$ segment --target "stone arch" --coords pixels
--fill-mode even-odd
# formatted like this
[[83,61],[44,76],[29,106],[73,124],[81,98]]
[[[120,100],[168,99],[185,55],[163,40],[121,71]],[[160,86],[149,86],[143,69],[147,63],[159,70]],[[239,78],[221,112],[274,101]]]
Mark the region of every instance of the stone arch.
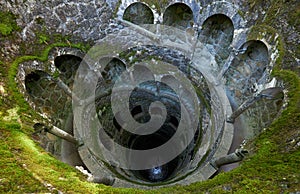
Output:
[[211,3],[207,5],[202,9],[200,14],[197,20],[197,24],[200,26],[202,26],[205,21],[206,20],[213,15],[220,14],[226,15],[228,17],[232,20],[235,31],[237,29],[245,28],[245,23],[243,18],[242,17],[239,13],[238,9],[234,4],[227,2],[221,1],[223,2],[219,1],[217,2]]
[[202,41],[207,44],[213,44],[213,45],[217,44],[221,47],[226,48],[230,45],[233,39],[234,29],[233,23],[229,17],[223,14],[216,14],[211,16],[205,20],[202,26],[201,35]]
[[70,54],[65,54],[63,55],[62,55],[55,57],[54,62],[55,67],[60,70],[60,75],[61,79],[63,79],[67,85],[69,85],[73,83],[75,74],[76,74],[78,67],[79,67],[82,60],[80,57]]
[[187,4],[178,2],[178,3],[171,4],[171,5],[167,7],[163,15],[163,24],[176,27],[182,28],[184,29],[189,27],[193,27],[194,23],[194,18],[192,9]]
[[114,82],[122,73],[126,68],[126,64],[121,60],[117,58],[112,58],[104,68],[101,73],[102,76],[104,80],[110,82]]
[[227,16],[223,14],[216,14],[211,16],[205,20],[202,26],[202,29],[200,33],[199,40],[209,46],[207,46],[211,53],[217,54],[216,55],[216,60],[219,64],[224,62],[228,57],[230,53],[230,49],[229,48],[233,40],[234,30],[234,26],[232,20]]
[[149,6],[144,3],[138,2],[137,2],[130,4],[125,10],[123,15],[123,19],[131,22],[138,25],[147,24],[154,24],[154,16],[153,12]]
[[244,95],[248,96],[257,91],[257,85],[265,83],[265,76],[269,63],[269,56],[268,47],[262,41],[256,40],[251,40],[243,44],[243,46],[239,48],[239,53],[230,66],[228,71],[226,74],[227,80],[227,84],[234,84],[236,89],[240,91]]
[[34,107],[41,113],[45,114],[49,116],[53,116],[57,110],[63,110],[65,104],[67,100],[67,97],[66,97],[61,89],[56,86],[58,85],[54,82],[49,74],[45,72],[40,70],[36,70],[36,71],[30,73],[26,75],[25,80],[25,86],[26,92],[31,100],[32,101],[33,101],[35,105]]
[[251,41],[247,41],[241,48],[242,49],[246,49],[246,53],[248,53],[250,59],[251,58],[252,60],[256,60],[269,61],[268,55],[268,48],[265,43],[259,40],[249,40]]
[[[245,76],[249,75],[245,72],[251,71],[252,72],[251,77],[255,78],[257,82],[263,75],[267,67],[269,62],[269,58],[268,49],[266,45],[261,41],[257,40],[252,40],[247,42],[240,48],[241,52],[245,51],[244,52],[240,57],[243,61],[244,65],[243,67],[249,69],[245,71],[241,71],[241,73]],[[232,66],[236,68],[241,64],[233,63]]]
[[25,85],[27,93],[32,97],[36,97],[37,94],[42,94],[43,92],[42,90],[46,87],[48,86],[50,80],[50,76],[46,72],[39,70],[37,70],[29,74],[25,77]]

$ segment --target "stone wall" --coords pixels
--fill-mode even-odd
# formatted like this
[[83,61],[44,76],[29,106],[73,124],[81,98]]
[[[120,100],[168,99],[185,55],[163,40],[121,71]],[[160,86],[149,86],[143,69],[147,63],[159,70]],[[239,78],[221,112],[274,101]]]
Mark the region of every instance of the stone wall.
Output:
[[49,33],[56,33],[64,35],[73,36],[73,38],[79,38],[84,41],[87,40],[96,40],[104,37],[108,29],[109,21],[112,17],[112,11],[108,4],[104,1],[87,1],[81,0],[68,2],[59,0],[51,1],[25,1],[21,0],[16,2],[4,1],[0,3],[2,9],[11,11],[13,13],[18,16],[17,23],[22,29],[22,40],[27,41],[34,40],[40,32]]

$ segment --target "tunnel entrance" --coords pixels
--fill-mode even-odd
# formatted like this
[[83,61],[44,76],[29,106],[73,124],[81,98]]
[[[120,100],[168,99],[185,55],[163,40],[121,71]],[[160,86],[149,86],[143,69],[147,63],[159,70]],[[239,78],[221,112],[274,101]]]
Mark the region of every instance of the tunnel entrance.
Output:
[[189,6],[183,3],[177,3],[170,5],[165,11],[163,17],[163,24],[170,26],[176,27],[181,29],[185,29],[189,27],[193,27],[194,22],[193,13],[193,12]]
[[200,33],[199,40],[205,44],[210,52],[214,54],[216,60],[219,64],[221,66],[223,65],[225,61],[228,57],[230,53],[230,49],[229,48],[231,43],[232,43],[234,32],[234,28],[232,20],[227,16],[222,14],[216,14],[211,16],[205,20],[202,26],[202,29]]
[[[61,129],[70,134],[73,135],[73,115],[71,111],[71,97],[67,95],[65,89],[73,87],[74,77],[79,66],[82,60],[80,57],[70,54],[66,54],[55,57],[53,69],[56,73],[52,74],[45,72],[48,70],[35,70],[26,75],[25,80],[25,87],[30,100],[34,103],[34,107],[36,111],[43,113],[43,116],[49,118],[50,122]],[[44,149],[50,152],[62,161],[73,166],[80,165],[85,166],[79,156],[76,145],[73,143],[63,140],[58,141],[56,137],[47,133],[45,137],[41,136],[37,138]]]
[[69,87],[72,87],[72,83],[74,82],[74,77],[80,64],[82,60],[80,57],[74,55],[68,54],[64,55],[61,55],[56,57],[54,61],[54,63],[56,67],[60,72],[60,76],[66,83]]
[[154,22],[154,16],[152,11],[146,4],[138,2],[136,2],[127,7],[124,13],[123,18],[123,19],[131,22],[138,25],[147,24],[153,24]]
[[227,85],[231,85],[234,84],[237,89],[244,96],[250,96],[258,90],[257,85],[263,82],[265,78],[264,78],[267,68],[268,63],[269,65],[269,55],[267,46],[263,42],[259,41],[248,41],[239,49],[243,51],[233,61],[229,68],[227,73],[225,75],[227,78]]

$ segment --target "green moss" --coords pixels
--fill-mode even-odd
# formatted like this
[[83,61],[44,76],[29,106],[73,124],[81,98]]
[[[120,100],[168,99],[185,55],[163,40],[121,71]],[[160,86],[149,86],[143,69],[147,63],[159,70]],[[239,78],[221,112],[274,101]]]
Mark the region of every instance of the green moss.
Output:
[[245,19],[245,13],[240,10],[238,10],[238,14],[244,19]]
[[299,20],[300,16],[300,3],[296,4],[298,5],[293,6],[293,10],[289,12],[288,17],[289,15],[288,20],[288,21],[291,26],[295,26],[298,31],[300,31],[300,18]]
[[267,37],[271,37],[275,38],[277,31],[273,28],[271,26],[265,25],[256,25],[252,26],[249,33],[247,37],[247,40],[259,40],[263,39]]
[[[274,136],[275,135],[281,133],[282,131],[286,131],[286,133],[287,133],[296,129],[300,129],[300,123],[298,122],[300,119],[300,80],[296,73],[290,71],[284,70],[280,70],[282,71],[277,71],[273,74],[279,79],[282,80],[286,83],[286,87],[288,90],[288,108],[282,112],[281,117],[273,123],[271,127],[277,130],[275,132]],[[275,140],[278,144],[283,139],[279,136],[276,136]]]
[[290,1],[282,0],[272,0],[270,1],[254,0],[247,1],[251,11],[255,11],[261,8],[264,8],[266,12],[263,16],[263,18],[259,18],[256,22],[260,23],[273,26],[277,26],[279,21],[278,18],[285,17],[287,16],[287,20],[289,24],[289,25],[294,26],[299,32],[300,20],[299,21],[300,13],[300,5],[299,1],[295,0],[288,0]]
[[121,2],[123,1],[119,0],[118,1],[116,5],[116,7],[113,13],[113,15],[116,19],[117,15],[117,14],[121,4],[123,3]]
[[6,193],[34,193],[38,192],[40,193],[49,192],[42,183],[37,180],[32,176],[34,175],[23,167],[25,166],[21,164],[16,160],[15,153],[20,150],[16,150],[12,151],[8,145],[9,138],[11,134],[7,130],[0,129],[0,142],[1,140],[0,149],[0,166],[1,170],[0,181],[0,188],[1,192]]
[[72,167],[57,160],[43,150],[32,141],[30,137],[24,134],[23,130],[19,124],[0,121],[0,141],[1,139],[0,152],[1,156],[0,161],[1,172],[0,179],[0,187],[2,192],[9,193],[32,193],[49,192],[45,186],[45,184],[51,185],[50,187],[54,189],[52,192],[59,191],[70,193],[134,193],[135,189],[116,189],[99,184],[90,183],[85,181],[86,177]]
[[57,69],[52,75],[52,77],[56,79],[57,78],[59,78],[60,73]]
[[13,30],[13,28],[9,25],[1,23],[0,24],[0,33],[5,36],[10,35]]
[[18,30],[20,28],[17,25],[15,20],[16,18],[12,13],[8,12],[0,12],[0,34],[3,36],[7,36],[11,34],[14,30]]
[[44,34],[40,34],[39,36],[38,34],[38,43],[41,44],[48,44],[49,38],[48,36]]
[[[96,185],[92,184],[88,186],[82,186],[82,180],[84,177],[76,172],[71,167],[56,160],[47,153],[43,151],[38,147],[35,144],[28,136],[21,132],[17,129],[11,128],[10,129],[6,128],[5,130],[1,129],[2,134],[4,133],[8,135],[6,138],[6,145],[10,146],[5,149],[8,153],[12,150],[18,150],[14,153],[14,157],[19,159],[13,162],[14,167],[22,164],[31,173],[31,177],[24,176],[21,180],[28,178],[28,180],[32,180],[36,179],[37,183],[35,187],[40,186],[42,191],[44,191],[46,187],[43,187],[41,182],[47,183],[51,183],[54,187],[58,188],[63,191],[65,189],[61,186],[67,184],[66,180],[70,181],[69,182],[68,186],[70,186],[73,190],[81,193],[96,190]],[[18,181],[14,184],[16,184],[16,188],[12,188],[8,187],[6,189],[11,192],[19,186],[23,184]],[[27,183],[27,185],[30,185],[30,189],[34,189],[33,184]],[[28,193],[29,191],[33,192],[37,192],[37,190],[30,191],[29,189],[24,192]],[[15,179],[19,176],[13,176],[9,175]],[[24,171],[24,169],[18,169],[14,169],[16,170]],[[18,141],[18,144],[13,143]],[[6,169],[9,170],[10,168]]]
[[3,117],[3,120],[8,121],[16,121],[20,119],[20,117],[17,112],[18,112],[19,108],[20,107],[17,107],[7,110],[8,115]]
[[203,92],[201,91],[202,90],[196,87],[194,87],[195,90],[197,95],[200,99],[203,104],[204,102],[204,105],[210,115],[211,115],[212,112],[211,109],[210,103],[208,102],[203,94]]
[[256,6],[260,6],[263,2],[263,0],[249,0],[248,3],[250,5],[250,9],[254,9]]

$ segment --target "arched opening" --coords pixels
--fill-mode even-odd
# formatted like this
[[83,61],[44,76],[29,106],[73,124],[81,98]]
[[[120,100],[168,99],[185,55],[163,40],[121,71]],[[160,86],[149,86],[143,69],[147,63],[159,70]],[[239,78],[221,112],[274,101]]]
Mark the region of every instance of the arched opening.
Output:
[[202,41],[207,44],[211,44],[220,46],[221,47],[228,47],[232,41],[233,37],[234,27],[232,22],[230,18],[227,16],[223,14],[215,14],[206,19],[202,27],[201,35],[204,36]]
[[177,3],[170,5],[165,11],[163,17],[163,24],[183,29],[190,27],[193,27],[194,21],[193,16],[193,12],[189,6],[183,3]]
[[[62,128],[70,133],[74,132],[73,131],[72,124],[66,124],[72,121],[72,119],[65,119],[68,117],[69,113],[65,107],[69,106],[67,97],[61,89],[57,85],[49,74],[41,70],[37,70],[25,76],[25,85],[27,93],[29,96],[31,101],[34,102],[35,108],[38,112],[43,114],[48,116],[47,117],[56,121],[58,121],[54,119],[58,118],[62,119],[65,123],[59,122],[57,126]],[[59,143],[55,143],[55,138],[47,133],[44,137],[43,135],[36,137],[40,140],[40,145],[55,156],[65,162],[72,165],[72,164],[81,165],[82,163],[78,154],[73,144],[63,140]]]
[[103,63],[102,65],[106,65],[105,66],[102,71],[101,74],[104,80],[106,80],[108,82],[115,82],[122,73],[126,68],[126,66],[121,60],[116,58],[112,58],[107,64]]
[[154,22],[154,15],[152,11],[146,4],[138,2],[136,2],[127,7],[124,13],[123,18],[123,19],[138,25],[147,24],[153,24]]
[[[252,73],[251,76],[253,78],[257,81],[262,77],[267,67],[269,60],[268,53],[268,49],[266,45],[261,41],[253,40],[255,41],[250,41],[246,43],[243,47],[246,47],[247,49],[244,55],[245,58],[243,68],[249,68]],[[248,75],[242,72],[240,72],[246,76]],[[238,64],[233,64],[236,65]]]
[[58,68],[60,71],[60,76],[66,83],[69,87],[72,82],[73,84],[73,80],[77,70],[82,60],[80,57],[74,55],[68,54],[64,55],[61,55],[56,57],[54,61],[56,68]]
[[[70,98],[66,94],[62,88],[57,84],[54,77],[45,72],[40,70],[35,70],[37,71],[32,72],[25,77],[25,85],[27,93],[31,100],[35,104],[35,108],[38,112],[48,116],[50,118],[56,118],[65,119],[69,114],[68,108],[71,104]],[[63,124],[59,121],[57,126],[61,128]]]
[[215,14],[206,19],[202,26],[202,30],[200,33],[199,40],[205,44],[206,44],[208,49],[213,53],[216,55],[216,60],[219,64],[220,63],[224,62],[228,57],[230,53],[229,45],[232,43],[234,31],[234,26],[232,20],[227,16],[223,14]]
[[25,79],[25,86],[27,91],[29,95],[34,96],[37,94],[41,94],[43,89],[48,85],[49,78],[49,74],[46,73],[46,72],[38,70],[38,71],[33,72],[27,75]]
[[255,40],[246,42],[240,49],[240,53],[234,60],[229,68],[228,72],[226,74],[227,80],[227,84],[234,84],[237,89],[245,95],[250,95],[258,90],[256,87],[259,83],[265,72],[269,61],[268,47],[261,41]]
[[[63,98],[61,92],[57,87],[56,83],[51,80],[51,76],[47,73],[43,71],[39,70],[38,70],[26,75],[25,80],[25,85],[27,93],[31,99],[35,104],[37,109],[41,112],[45,114],[50,115],[54,113],[54,109],[58,106],[58,109],[63,107],[63,105],[66,99]],[[55,107],[53,106],[56,102],[57,103]]]

